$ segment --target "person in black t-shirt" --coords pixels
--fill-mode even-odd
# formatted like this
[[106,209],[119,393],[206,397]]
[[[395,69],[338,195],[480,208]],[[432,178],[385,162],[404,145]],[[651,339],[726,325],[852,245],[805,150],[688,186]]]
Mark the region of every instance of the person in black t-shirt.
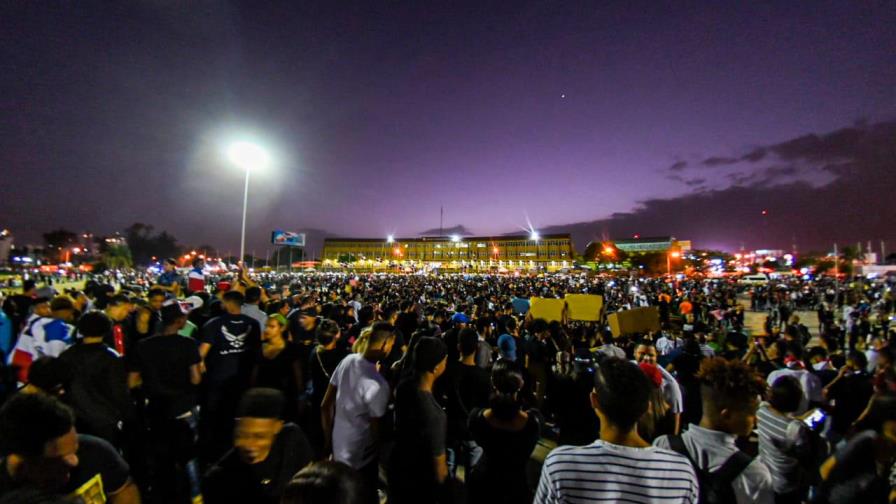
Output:
[[[38,296],[35,281],[26,279],[23,283],[22,293],[10,295],[3,301],[2,308],[9,318],[12,326],[12,340],[10,348],[14,347],[17,338],[25,323],[29,316]],[[42,298],[45,303],[47,298]]]
[[461,356],[459,361],[448,362],[445,377],[440,381],[436,388],[446,390],[447,400],[446,412],[448,421],[448,445],[456,452],[456,458],[462,461],[467,472],[477,463],[482,452],[481,448],[474,442],[467,427],[467,420],[471,411],[476,408],[485,408],[488,404],[491,387],[489,373],[476,365],[475,360],[479,345],[479,337],[475,329],[467,328],[459,332],[459,349]]
[[0,442],[3,457],[0,461],[0,496],[17,490],[29,488],[53,494],[69,496],[77,502],[107,502],[111,504],[140,504],[140,493],[130,478],[128,465],[107,441],[88,435],[79,435],[75,430],[73,412],[58,400],[43,394],[18,394],[7,402],[0,411]]
[[296,344],[288,341],[285,334],[287,322],[283,315],[275,314],[267,318],[262,337],[262,346],[257,354],[250,380],[250,387],[266,387],[280,390],[286,398],[286,404],[284,412],[284,419],[294,422],[298,421],[300,409],[299,402],[299,394],[304,392],[303,366],[299,359],[299,352]]
[[401,332],[403,336],[408,337],[416,332],[419,320],[415,304],[411,301],[407,300],[401,303],[400,307],[400,311],[395,321],[395,327]]
[[153,335],[159,330],[160,312],[162,306],[166,299],[165,291],[160,289],[151,289],[147,295],[148,303],[144,306],[140,306],[134,313],[134,335],[139,340]]
[[347,356],[348,352],[341,343],[342,336],[337,323],[331,320],[325,319],[320,322],[317,331],[317,346],[312,350],[307,367],[309,371],[312,388],[310,402],[311,410],[309,416],[311,420],[308,424],[310,437],[316,453],[322,454],[323,448],[323,434],[320,422],[320,408],[331,377],[339,363]]
[[132,367],[133,359],[132,353],[136,343],[132,333],[134,329],[128,320],[131,313],[132,305],[131,301],[125,294],[118,294],[108,299],[105,309],[105,313],[112,320],[112,328],[105,336],[104,341],[106,345],[113,349],[120,355],[125,358],[125,362],[129,368]]
[[867,359],[864,353],[857,351],[853,351],[848,355],[846,364],[842,367],[837,375],[823,390],[824,397],[833,403],[832,429],[837,435],[845,436],[854,422],[858,419],[867,406],[874,392],[872,377],[866,372],[867,364]]
[[441,340],[431,337],[421,337],[413,350],[413,366],[415,376],[399,385],[396,395],[395,412],[396,441],[388,467],[389,502],[397,504],[425,502],[432,503],[444,501],[443,484],[447,481],[448,473],[445,440],[447,418],[432,394],[433,382],[446,371],[447,353],[445,345]]
[[148,403],[146,408],[150,432],[152,497],[159,502],[183,502],[198,493],[198,481],[189,481],[189,464],[196,464],[194,453],[197,405],[196,388],[201,380],[199,352],[195,340],[177,334],[185,326],[188,317],[187,310],[179,303],[175,302],[162,308],[162,329],[160,334],[144,339],[138,343],[135,354],[135,369],[131,374],[131,383],[142,383],[142,389]]
[[203,410],[201,435],[208,460],[215,460],[226,450],[232,431],[234,415],[238,399],[247,386],[254,361],[260,345],[260,329],[257,320],[241,313],[243,298],[241,292],[229,291],[223,295],[222,303],[225,313],[208,321],[203,328],[199,350],[206,371],[205,378],[207,387]]
[[279,503],[285,488],[295,474],[312,460],[312,451],[307,439],[301,429],[295,424],[283,422],[281,414],[285,399],[280,391],[268,388],[256,388],[248,390],[240,402],[234,437],[234,447],[209,469],[203,478],[202,486],[204,502],[209,504],[239,502],[267,504]]
[[59,358],[70,370],[71,376],[66,399],[76,412],[78,429],[85,434],[91,434],[102,438],[117,446],[122,445],[122,426],[132,417],[132,406],[128,388],[128,379],[124,364],[116,352],[103,343],[103,337],[111,331],[112,323],[104,313],[97,311],[91,311],[82,316],[78,322],[77,329],[82,338],[80,342],[70,347],[61,354]]

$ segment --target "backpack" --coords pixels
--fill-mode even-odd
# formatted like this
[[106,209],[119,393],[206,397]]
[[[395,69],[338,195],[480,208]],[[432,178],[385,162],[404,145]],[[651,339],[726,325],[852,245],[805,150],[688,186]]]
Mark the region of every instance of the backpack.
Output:
[[733,454],[724,462],[720,468],[713,472],[700,468],[688,451],[680,434],[668,438],[671,449],[687,457],[697,476],[699,485],[699,493],[698,504],[728,504],[736,502],[732,483],[753,460],[753,457],[739,450]]

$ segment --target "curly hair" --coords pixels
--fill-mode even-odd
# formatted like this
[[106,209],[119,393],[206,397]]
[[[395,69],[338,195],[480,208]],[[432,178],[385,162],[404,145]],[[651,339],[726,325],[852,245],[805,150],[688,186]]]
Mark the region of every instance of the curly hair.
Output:
[[704,407],[708,404],[718,411],[725,409],[736,409],[747,405],[758,396],[764,395],[766,390],[766,384],[760,375],[751,367],[742,361],[736,360],[729,361],[720,357],[716,357],[703,360],[696,375],[701,385],[701,391]]

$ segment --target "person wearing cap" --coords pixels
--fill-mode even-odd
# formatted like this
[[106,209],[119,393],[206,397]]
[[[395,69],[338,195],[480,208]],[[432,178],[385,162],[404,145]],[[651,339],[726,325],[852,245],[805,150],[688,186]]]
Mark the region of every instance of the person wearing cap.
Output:
[[446,369],[448,355],[446,346],[439,338],[421,337],[413,349],[413,377],[399,385],[396,393],[395,414],[396,441],[388,466],[389,502],[397,504],[424,502],[432,503],[442,501],[445,493],[443,485],[448,479],[446,448],[447,416],[432,394],[433,385]]
[[37,309],[41,303],[35,303],[35,312],[37,316],[31,318],[19,338],[14,349],[9,358],[9,363],[16,368],[18,380],[23,383],[27,382],[28,370],[32,361],[43,356],[57,357],[72,344],[73,327],[69,323],[75,319],[75,308],[71,299],[67,296],[58,296],[53,298],[49,305],[50,316],[40,316]]
[[[192,449],[197,419],[197,387],[201,381],[200,356],[195,340],[178,334],[187,321],[188,308],[177,301],[164,305],[161,310],[161,332],[137,342],[134,360],[135,366],[128,377],[132,386],[141,386],[147,401],[146,414],[150,429],[152,470],[150,476],[154,495],[159,497],[160,501],[177,502],[179,498],[186,498],[187,490],[173,484],[184,479],[183,474],[191,474],[187,469],[190,462],[184,463]],[[198,480],[192,483],[191,494],[198,494]]]
[[264,388],[254,388],[247,391],[240,400],[233,437],[233,447],[207,471],[202,480],[202,496],[206,504],[241,502],[264,504],[278,504],[286,487],[297,472],[312,461],[312,451],[309,442],[301,429],[294,423],[284,422],[282,415],[285,402],[283,394],[276,389]]
[[104,343],[104,337],[112,330],[112,321],[101,311],[91,311],[84,314],[79,320],[77,326],[79,341],[60,354],[59,358],[71,371],[71,380],[68,386],[67,402],[71,405],[76,414],[79,432],[100,437],[117,446],[121,446],[121,426],[132,416],[132,406],[128,388],[127,372],[118,354]]
[[57,358],[51,357],[42,357],[35,360],[31,365],[29,369],[28,382],[25,386],[19,389],[18,393],[27,394],[43,394],[53,396],[60,399],[66,396],[68,384],[71,382],[71,370],[62,362]]
[[193,295],[179,301],[182,307],[183,307],[191,314],[184,326],[178,333],[179,335],[194,339],[200,328],[189,318],[193,318],[193,312],[203,307],[205,302],[201,296]]
[[292,341],[305,347],[309,347],[313,344],[317,327],[319,323],[318,313],[314,307],[307,307],[297,310],[293,310],[287,317],[289,325],[289,332]]

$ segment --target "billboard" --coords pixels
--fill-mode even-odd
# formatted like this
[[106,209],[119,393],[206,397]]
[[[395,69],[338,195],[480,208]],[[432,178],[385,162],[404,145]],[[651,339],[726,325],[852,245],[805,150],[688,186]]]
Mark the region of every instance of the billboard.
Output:
[[277,245],[300,247],[305,247],[305,235],[306,234],[279,230],[272,231],[272,244]]

